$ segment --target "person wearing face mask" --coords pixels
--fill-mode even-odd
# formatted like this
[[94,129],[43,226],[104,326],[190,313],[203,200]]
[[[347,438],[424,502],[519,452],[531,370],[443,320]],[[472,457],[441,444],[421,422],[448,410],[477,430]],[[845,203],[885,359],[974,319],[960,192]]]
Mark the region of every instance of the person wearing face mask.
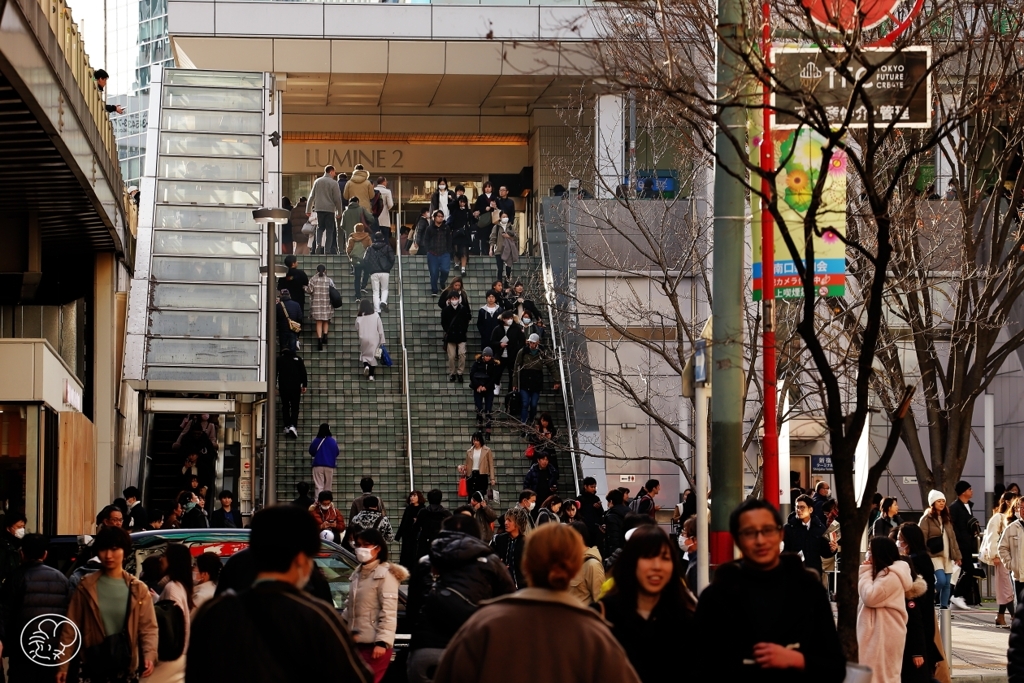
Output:
[[462,383],[465,370],[467,333],[472,315],[468,307],[463,304],[461,292],[454,289],[449,291],[448,305],[441,310],[441,324],[443,332],[443,340],[446,351],[449,382],[455,382]]
[[252,588],[238,592],[226,591],[200,608],[195,617],[187,658],[186,680],[190,683],[212,683],[223,680],[225,670],[230,669],[232,679],[260,683],[305,680],[371,683],[373,677],[361,658],[348,628],[331,604],[314,598],[303,591],[315,571],[315,560],[321,548],[317,525],[308,512],[292,505],[276,505],[261,510],[252,517],[249,550],[256,574]]
[[6,580],[21,565],[21,545],[26,533],[26,518],[24,514],[16,513],[8,513],[4,519],[5,528],[0,536],[0,583]]
[[449,189],[447,179],[442,177],[437,180],[437,190],[431,195],[430,208],[431,214],[437,211],[442,211],[445,222],[449,219],[455,207],[456,198],[454,193]]
[[345,521],[341,513],[333,504],[333,497],[331,491],[325,490],[318,493],[318,502],[310,508],[310,512],[317,523],[319,531],[331,531],[335,543],[340,542],[340,535],[345,529]]
[[437,302],[438,308],[444,309],[449,303],[452,293],[457,293],[460,297],[462,304],[468,308],[470,305],[470,300],[466,291],[463,279],[459,276],[455,276],[441,293]]
[[501,364],[495,381],[500,385],[502,380],[502,371],[507,368],[511,378],[514,363],[519,353],[526,344],[526,337],[523,332],[522,326],[515,322],[513,310],[503,310],[500,317],[501,325],[493,330],[487,345],[496,350],[497,358]]
[[519,261],[519,243],[510,214],[502,210],[499,222],[493,226],[490,238],[490,247],[491,255],[495,257],[497,269],[497,277],[507,279],[511,277],[512,265]]
[[371,669],[374,683],[381,683],[390,662],[394,645],[397,617],[399,585],[409,577],[409,572],[401,565],[388,562],[388,548],[384,538],[377,529],[365,529],[356,534],[354,551],[360,566],[352,575],[349,596],[342,617],[352,630],[359,654]]
[[187,529],[208,528],[209,526],[206,516],[198,504],[198,498],[195,493],[188,492],[184,492],[179,495],[178,502],[184,512],[180,521],[180,528]]
[[516,281],[511,289],[509,297],[511,304],[510,306],[522,321],[524,326],[528,325],[525,318],[529,318],[533,321],[538,321],[541,317],[539,310],[534,301],[530,300],[525,293],[525,289],[524,284],[520,281]]

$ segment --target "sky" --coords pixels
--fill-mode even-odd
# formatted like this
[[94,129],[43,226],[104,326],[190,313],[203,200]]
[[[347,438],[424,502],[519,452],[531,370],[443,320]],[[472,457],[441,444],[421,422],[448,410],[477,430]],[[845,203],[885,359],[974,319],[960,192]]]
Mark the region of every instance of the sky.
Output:
[[94,68],[103,68],[105,59],[104,32],[104,5],[107,0],[67,0],[74,20],[79,25],[79,29],[83,34],[86,52],[89,56],[90,65]]

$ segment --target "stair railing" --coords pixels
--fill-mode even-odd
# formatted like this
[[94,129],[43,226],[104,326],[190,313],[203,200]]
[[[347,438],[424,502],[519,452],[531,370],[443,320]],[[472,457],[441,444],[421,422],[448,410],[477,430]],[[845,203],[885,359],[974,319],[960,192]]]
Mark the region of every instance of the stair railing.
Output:
[[400,336],[401,350],[402,354],[403,392],[405,399],[406,447],[409,471],[409,490],[414,490],[413,447],[411,424],[411,399],[409,365],[409,359],[406,342],[406,326],[404,310],[404,289],[403,262],[400,236],[396,243],[396,258],[398,265],[398,279]]
[[568,438],[568,446],[573,473],[573,478],[576,496],[580,495],[580,480],[578,471],[576,442],[570,398],[569,372],[565,358],[565,349],[562,337],[558,332],[555,315],[556,295],[553,273],[547,253],[547,238],[545,221],[542,216],[538,216],[537,225],[537,233],[542,263],[542,277],[544,284],[544,293],[547,306],[548,322],[553,350],[558,367]]

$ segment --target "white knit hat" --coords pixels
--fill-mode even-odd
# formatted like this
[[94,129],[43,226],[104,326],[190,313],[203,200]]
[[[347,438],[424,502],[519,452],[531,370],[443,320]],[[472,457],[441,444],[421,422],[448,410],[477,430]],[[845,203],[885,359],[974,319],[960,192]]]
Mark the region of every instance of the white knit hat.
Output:
[[929,507],[933,505],[937,500],[946,500],[945,495],[940,491],[934,489],[929,492],[928,497],[928,501]]

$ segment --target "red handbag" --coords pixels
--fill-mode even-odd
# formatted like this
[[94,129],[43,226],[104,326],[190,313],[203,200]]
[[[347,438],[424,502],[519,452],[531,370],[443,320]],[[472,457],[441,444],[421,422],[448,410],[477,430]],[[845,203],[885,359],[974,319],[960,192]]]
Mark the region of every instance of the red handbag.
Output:
[[535,458],[536,453],[535,446],[531,444],[527,448],[525,452],[525,458],[530,459]]
[[469,495],[468,490],[468,486],[466,477],[460,477],[458,485],[458,495],[463,497],[467,497]]

